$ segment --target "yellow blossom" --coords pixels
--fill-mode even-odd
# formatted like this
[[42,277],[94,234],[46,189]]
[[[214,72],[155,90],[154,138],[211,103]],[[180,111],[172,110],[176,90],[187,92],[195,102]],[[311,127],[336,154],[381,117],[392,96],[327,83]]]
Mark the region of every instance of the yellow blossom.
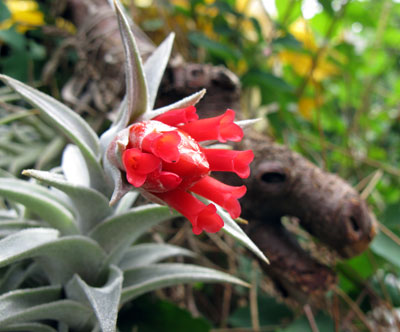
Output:
[[322,98],[321,98],[302,97],[298,102],[298,110],[301,115],[305,118],[309,120],[310,120],[312,115],[312,111],[314,110],[322,105]]
[[292,35],[299,41],[303,43],[304,49],[310,51],[310,54],[307,53],[285,50],[279,53],[279,58],[281,62],[291,65],[294,71],[300,76],[308,76],[313,68],[312,78],[314,81],[319,82],[329,77],[339,73],[339,68],[327,59],[328,51],[319,54],[317,63],[313,66],[313,54],[318,48],[313,34],[305,19],[300,18],[290,25],[289,30]]
[[8,29],[15,24],[18,32],[23,33],[30,29],[34,29],[44,24],[44,16],[42,12],[40,12],[39,7],[36,1],[30,0],[6,0],[5,3],[11,14],[11,18],[7,19],[0,23],[0,29]]

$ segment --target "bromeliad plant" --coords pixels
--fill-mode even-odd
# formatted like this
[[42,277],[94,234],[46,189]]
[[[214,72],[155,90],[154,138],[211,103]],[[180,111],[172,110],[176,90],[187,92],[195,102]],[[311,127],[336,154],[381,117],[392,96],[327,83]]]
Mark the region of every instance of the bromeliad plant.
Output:
[[[193,105],[204,95],[203,91],[161,109],[152,110],[158,87],[172,47],[173,36],[168,37],[143,66],[128,20],[119,4],[114,3],[126,52],[126,78],[127,94],[110,128],[99,138],[84,120],[66,106],[47,95],[7,76],[0,76],[5,83],[38,109],[43,118],[72,142],[63,152],[61,167],[49,171],[25,170],[23,174],[33,179],[28,181],[17,179],[2,171],[0,175],[0,194],[4,199],[0,217],[0,331],[115,331],[119,307],[144,293],[163,287],[192,281],[245,283],[235,277],[219,271],[194,265],[159,262],[177,255],[192,256],[191,252],[186,249],[165,244],[137,243],[138,239],[155,225],[176,215],[171,206],[192,222],[193,233],[224,231],[235,238],[264,260],[264,256],[234,221],[240,215],[240,206],[237,199],[245,193],[245,187],[231,187],[216,180],[209,176],[210,171],[232,171],[243,177],[248,176],[252,152],[206,148],[198,142],[213,140],[223,142],[240,140],[243,135],[240,124],[234,122],[234,113],[230,110],[216,118],[198,120]],[[138,193],[137,189],[154,203],[132,208]]]

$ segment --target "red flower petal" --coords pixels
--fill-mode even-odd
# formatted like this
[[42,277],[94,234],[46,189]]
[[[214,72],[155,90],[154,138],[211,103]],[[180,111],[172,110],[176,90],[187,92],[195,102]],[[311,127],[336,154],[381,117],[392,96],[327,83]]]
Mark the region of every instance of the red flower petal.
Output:
[[197,216],[196,225],[192,229],[193,233],[197,235],[201,233],[203,230],[211,233],[215,233],[219,231],[224,225],[222,218],[216,213],[216,207],[212,204],[208,204]]
[[194,121],[198,119],[198,115],[196,113],[196,109],[194,106],[190,106],[185,108],[172,110],[158,116],[153,119],[164,123],[171,126],[175,126],[181,124],[186,124],[186,123]]
[[139,149],[134,148],[128,149],[123,152],[122,159],[127,175],[127,179],[129,183],[136,187],[142,186],[146,179],[148,174],[152,172],[161,167],[161,160],[153,155],[148,153],[142,153]]
[[210,166],[210,171],[225,171],[232,172],[236,173],[239,177],[243,178],[247,178],[250,174],[250,170],[249,165],[254,158],[254,154],[251,150],[241,151],[222,149],[203,149],[204,154],[205,154]]
[[174,189],[178,187],[182,182],[182,178],[178,175],[174,173],[162,171],[160,172],[155,171],[151,173],[147,176],[146,182],[143,184],[142,188],[147,191],[153,193],[160,193],[169,191]]
[[188,219],[192,224],[192,229],[194,234],[198,235],[204,230],[210,232],[217,232],[222,228],[224,224],[220,216],[216,213],[216,209],[214,205],[210,204],[207,206],[189,193],[180,189],[176,189],[171,191],[163,193],[155,194],[156,196],[175,209]]
[[181,137],[177,131],[170,131],[161,133],[154,132],[147,135],[143,138],[142,145],[142,149],[146,151],[151,152],[166,162],[173,163],[177,162],[179,160],[180,154],[178,147],[181,141]]
[[238,199],[242,197],[246,192],[246,188],[244,185],[239,187],[230,186],[223,183],[211,177],[207,176],[202,179],[195,184],[190,188],[191,191],[204,197],[214,202],[222,207],[227,210],[234,219],[239,217],[241,212],[241,208]]
[[216,117],[198,120],[178,127],[182,130],[186,132],[197,141],[215,140],[219,140],[220,142],[233,141],[240,141],[243,137],[243,132],[241,128],[233,122],[234,120],[235,114],[233,110],[227,110],[223,115]]
[[182,183],[180,187],[185,189],[209,173],[209,165],[207,161],[206,157],[202,150],[196,141],[185,133],[184,132],[180,132],[182,140],[179,146],[180,156],[179,160],[175,163],[163,163],[162,168],[163,170],[177,174],[183,179]]

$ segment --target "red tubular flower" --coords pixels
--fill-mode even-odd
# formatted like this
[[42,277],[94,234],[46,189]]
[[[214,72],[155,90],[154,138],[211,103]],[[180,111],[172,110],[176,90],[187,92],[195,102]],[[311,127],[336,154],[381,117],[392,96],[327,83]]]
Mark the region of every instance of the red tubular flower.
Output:
[[142,153],[139,149],[133,148],[131,149],[125,150],[122,157],[125,167],[127,175],[127,181],[137,188],[143,185],[148,175],[161,167],[161,160],[153,155],[148,153]]
[[231,217],[235,219],[239,217],[241,212],[241,207],[237,199],[243,197],[247,190],[245,186],[236,187],[225,184],[209,176],[203,178],[193,185],[190,189],[191,191],[212,201],[219,205],[225,209],[230,213]]
[[206,205],[189,192],[192,192],[204,197],[221,206],[229,212],[232,218],[239,217],[241,210],[238,199],[246,193],[246,186],[235,187],[224,184],[214,179],[209,176],[210,171],[225,171],[234,172],[241,177],[247,177],[250,171],[249,164],[254,156],[251,150],[241,152],[237,151],[201,148],[198,141],[211,140],[218,140],[224,143],[228,140],[237,141],[243,137],[242,129],[234,123],[234,111],[228,110],[225,114],[212,118],[199,120],[193,106],[182,109],[172,110],[158,116],[153,120],[134,123],[129,129],[129,141],[122,155],[122,162],[128,183],[150,194],[149,197],[160,200],[171,206],[191,221],[194,234],[199,234],[204,230],[208,232],[217,232],[222,228],[224,223],[218,214],[214,204]]
[[153,119],[164,123],[171,126],[176,126],[182,124],[186,124],[186,123],[194,121],[198,119],[198,115],[196,113],[196,109],[194,106],[190,106],[185,108],[172,110],[158,116]]
[[235,114],[233,110],[228,109],[223,115],[216,117],[205,119],[203,119],[186,124],[179,127],[182,130],[188,133],[192,137],[198,141],[217,140],[224,143],[228,141],[232,141],[236,142],[240,141],[243,137],[243,132],[241,128],[233,122]]
[[216,212],[216,207],[212,204],[206,205],[186,191],[180,189],[176,189],[172,191],[164,193],[156,194],[156,196],[178,211],[190,221],[192,225],[193,234],[199,235],[203,230],[213,233],[218,231],[222,228],[224,224],[220,216]]
[[249,165],[254,158],[254,154],[251,150],[241,151],[222,149],[203,149],[210,166],[211,171],[223,171],[232,172],[236,173],[239,177],[243,178],[247,178],[250,174],[250,170]]

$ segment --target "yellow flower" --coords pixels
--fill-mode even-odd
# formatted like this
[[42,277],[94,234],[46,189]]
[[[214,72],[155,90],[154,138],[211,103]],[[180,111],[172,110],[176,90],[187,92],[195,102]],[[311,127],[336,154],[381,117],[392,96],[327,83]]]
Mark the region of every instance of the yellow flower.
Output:
[[241,26],[245,36],[251,41],[256,42],[257,40],[257,34],[251,21],[250,18],[255,18],[258,22],[261,28],[262,32],[264,36],[270,36],[272,29],[272,22],[270,21],[260,0],[236,0],[235,5],[238,12],[243,14],[246,18],[241,22]]
[[34,29],[44,24],[44,17],[43,13],[39,11],[39,7],[36,1],[30,0],[6,0],[5,3],[11,13],[11,17],[0,23],[0,30],[7,29],[16,24],[16,28],[19,33],[24,33],[30,29]]
[[317,46],[313,35],[311,29],[308,25],[307,21],[303,18],[300,18],[295,21],[289,26],[289,32],[299,41],[303,43],[305,49],[312,50],[310,51],[315,51],[317,50]]
[[[290,64],[295,72],[300,76],[304,77],[309,75],[312,67],[313,60],[311,55],[309,54],[292,51],[286,51],[286,50],[279,53],[279,59],[284,63]],[[324,56],[320,56],[317,63],[314,68],[312,75],[312,79],[317,82],[319,82],[331,76],[338,74],[339,70],[333,63],[328,62]]]
[[[303,43],[304,49],[309,50],[310,54],[299,52],[286,50],[279,53],[279,58],[283,63],[290,64],[295,72],[300,76],[308,76],[312,68],[313,58],[312,53],[314,53],[318,48],[311,30],[305,19],[300,18],[290,25],[289,30],[292,35],[299,41]],[[318,61],[313,69],[312,78],[314,81],[319,82],[329,77],[339,73],[339,68],[327,59],[328,52],[324,52],[318,56]]]
[[309,120],[311,119],[312,115],[312,111],[322,105],[322,98],[318,98],[302,97],[298,102],[298,110],[302,116]]

